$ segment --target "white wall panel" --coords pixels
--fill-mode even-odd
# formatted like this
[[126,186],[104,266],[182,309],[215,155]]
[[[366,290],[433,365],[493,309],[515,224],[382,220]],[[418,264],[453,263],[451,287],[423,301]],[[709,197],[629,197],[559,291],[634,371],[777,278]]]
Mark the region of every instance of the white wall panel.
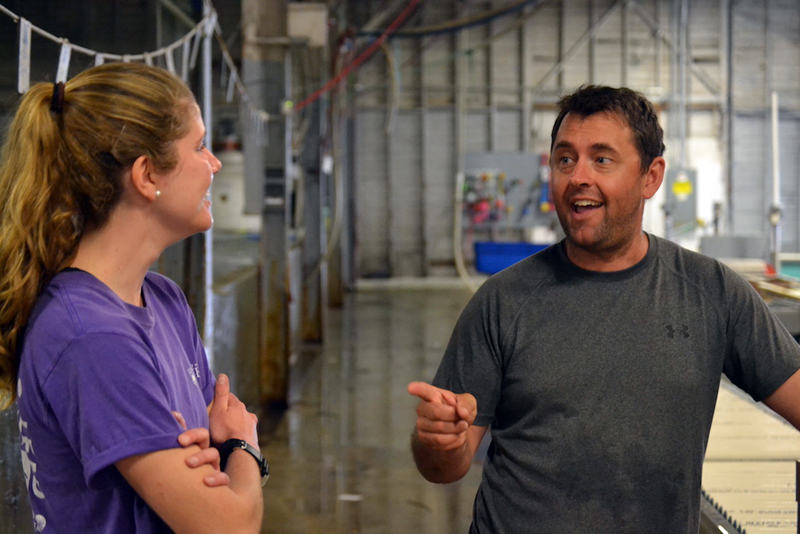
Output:
[[[595,84],[618,86],[622,84],[622,72],[623,52],[622,39],[623,35],[622,14],[622,9],[618,7],[622,2],[598,3],[596,9],[596,20],[595,41],[597,48],[595,53],[596,69]],[[600,25],[600,21],[612,8],[617,10]]]
[[778,0],[771,0],[768,17],[769,32],[768,44],[771,50],[771,76],[770,91],[774,90],[780,92],[781,105],[797,108],[800,103],[800,42],[800,7],[796,1]]
[[417,111],[406,111],[398,113],[395,126],[391,133],[390,182],[390,196],[387,215],[390,219],[391,265],[391,276],[421,276],[424,250],[423,235],[423,184],[421,176],[421,164],[420,117]]
[[[586,8],[586,2],[582,0],[564,0],[562,10],[563,20],[559,22],[563,27],[563,42],[561,56],[567,53],[589,29],[591,25],[589,17],[589,12]],[[565,64],[561,74],[562,83],[566,87],[576,87],[588,82],[589,62],[589,46],[580,46],[570,61]]]
[[733,61],[735,83],[732,84],[733,101],[735,109],[742,111],[757,109],[763,109],[767,100],[764,83],[766,64],[765,8],[762,2],[738,2],[733,14]]
[[465,141],[465,152],[485,152],[490,149],[489,144],[489,115],[487,111],[479,111],[477,112],[470,112],[466,114],[464,131]]
[[782,119],[780,130],[780,170],[782,179],[781,192],[782,220],[781,219],[782,250],[788,252],[795,252],[800,251],[800,159],[798,147],[800,147],[800,121],[795,117],[793,120]]
[[427,142],[424,148],[425,174],[426,178],[424,203],[425,209],[427,256],[430,263],[436,265],[446,264],[453,259],[453,212],[455,176],[454,133],[454,114],[450,111],[428,111],[427,116]]
[[521,119],[520,112],[516,110],[501,110],[496,112],[496,121],[497,127],[495,152],[518,152],[522,150],[520,145],[521,135]]
[[464,48],[473,51],[462,58],[462,67],[464,71],[464,79],[467,87],[466,98],[467,106],[479,108],[489,106],[489,86],[488,79],[490,75],[490,57],[486,46],[476,46],[486,40],[489,34],[487,29],[484,25],[464,30],[465,38]]
[[[719,63],[720,43],[722,28],[718,2],[707,1],[705,2],[690,2],[689,16],[691,21],[689,28],[689,44],[691,48],[691,53],[698,69],[706,73],[710,79],[718,82],[720,73]],[[693,75],[689,76],[690,83],[689,88],[693,96],[715,96],[710,90]]]
[[373,55],[369,60],[364,62],[359,69],[358,74],[358,103],[359,107],[373,107],[386,105],[386,89],[389,82],[389,74],[388,65],[384,55],[380,52]]
[[[537,10],[535,17],[528,22],[530,29],[531,38],[527,46],[529,47],[528,56],[532,58],[532,63],[530,71],[531,79],[527,81],[527,86],[534,87],[541,83],[544,76],[559,59],[560,55],[560,29],[561,25],[560,2],[547,2]],[[556,88],[557,78],[553,78],[550,82],[545,85],[542,90],[554,91]]]
[[731,208],[733,216],[733,233],[742,235],[767,234],[766,217],[766,209],[768,202],[765,181],[769,171],[769,164],[765,152],[765,116],[739,116],[734,120],[733,129],[734,146],[733,151],[732,184],[732,195]]
[[425,106],[452,106],[454,102],[453,94],[454,76],[454,64],[453,59],[455,47],[453,37],[448,36],[444,38],[424,38],[422,58],[418,58],[414,61],[409,61],[413,68],[424,69],[426,99]]
[[381,111],[360,111],[355,120],[355,192],[356,200],[355,207],[356,251],[357,275],[362,276],[385,275],[389,273],[389,233],[387,213],[389,209],[385,138],[383,131],[385,120],[385,113]]
[[[631,13],[629,25],[630,38],[628,76],[627,85],[631,87],[644,88],[651,88],[660,86],[656,81],[658,66],[656,62],[656,41],[637,17],[636,13]],[[663,73],[668,73],[668,67],[662,67],[661,73],[664,80],[669,80]]]
[[422,68],[418,61],[421,48],[418,39],[401,38],[393,40],[387,45],[392,51],[395,67],[394,71],[386,70],[386,83],[391,83],[393,79],[396,87],[395,103],[398,107],[407,109],[420,106],[419,100]]
[[[521,100],[520,33],[517,29],[506,33],[491,43],[491,82],[495,93],[494,105],[507,105],[511,106],[518,105]],[[499,35],[518,20],[516,17],[507,17],[491,25],[492,35]]]

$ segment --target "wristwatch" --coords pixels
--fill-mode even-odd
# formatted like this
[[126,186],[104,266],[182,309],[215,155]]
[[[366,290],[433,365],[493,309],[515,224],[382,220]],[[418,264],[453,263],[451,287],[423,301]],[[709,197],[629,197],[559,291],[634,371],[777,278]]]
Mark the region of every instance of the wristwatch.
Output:
[[261,485],[263,486],[269,478],[269,465],[258,449],[257,449],[244,440],[238,439],[229,439],[218,448],[220,456],[220,468],[223,472],[229,457],[234,450],[240,449],[250,454],[256,461],[259,467],[261,475]]

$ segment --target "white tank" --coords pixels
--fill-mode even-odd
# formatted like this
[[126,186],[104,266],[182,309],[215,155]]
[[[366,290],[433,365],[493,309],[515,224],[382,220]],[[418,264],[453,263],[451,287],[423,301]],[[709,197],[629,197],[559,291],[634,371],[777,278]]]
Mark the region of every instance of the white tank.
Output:
[[214,230],[220,230],[253,233],[259,233],[261,224],[261,215],[244,215],[245,184],[244,167],[244,156],[240,150],[226,150],[215,154],[222,164],[222,168],[215,176],[212,186],[212,212],[214,220]]

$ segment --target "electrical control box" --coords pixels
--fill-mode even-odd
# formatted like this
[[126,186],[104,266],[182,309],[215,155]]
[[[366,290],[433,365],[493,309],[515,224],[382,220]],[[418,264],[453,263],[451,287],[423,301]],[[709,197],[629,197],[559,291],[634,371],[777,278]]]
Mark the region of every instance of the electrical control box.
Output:
[[524,153],[467,153],[465,157],[465,175],[463,197],[463,228],[469,231],[481,233],[505,230],[519,230],[523,236],[527,230],[537,227],[549,228],[555,220],[555,212],[550,193],[550,169],[548,163],[548,154]]
[[672,229],[677,233],[682,233],[695,229],[697,222],[697,172],[693,169],[668,169],[666,178],[667,194],[665,209],[670,220]]

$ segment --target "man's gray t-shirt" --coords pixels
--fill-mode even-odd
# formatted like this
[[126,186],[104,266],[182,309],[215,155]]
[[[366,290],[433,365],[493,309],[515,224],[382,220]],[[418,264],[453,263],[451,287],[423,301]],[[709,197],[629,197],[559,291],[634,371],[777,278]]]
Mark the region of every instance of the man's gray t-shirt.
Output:
[[489,278],[463,311],[433,383],[437,387],[474,394],[479,405],[475,425],[491,427],[492,438],[474,508],[472,533],[577,533],[698,532],[702,465],[722,372],[758,402],[772,393],[800,367],[800,347],[770,311],[748,282],[723,264],[651,235],[646,258],[627,270],[609,273],[587,272],[568,261],[561,242]]

